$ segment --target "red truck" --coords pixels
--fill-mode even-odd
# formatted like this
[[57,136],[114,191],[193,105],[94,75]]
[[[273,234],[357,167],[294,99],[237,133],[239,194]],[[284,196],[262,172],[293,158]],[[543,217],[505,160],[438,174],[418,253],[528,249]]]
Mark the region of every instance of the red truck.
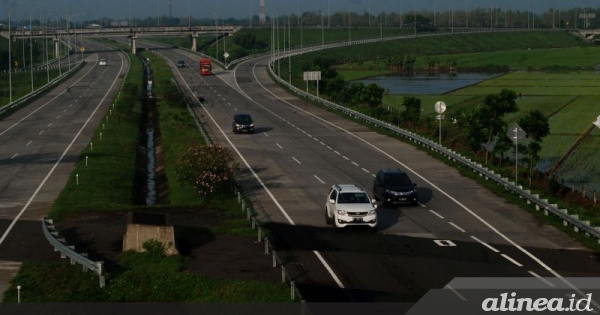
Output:
[[211,75],[212,73],[211,59],[206,58],[202,58],[201,60],[200,58],[200,73],[202,76],[207,75]]

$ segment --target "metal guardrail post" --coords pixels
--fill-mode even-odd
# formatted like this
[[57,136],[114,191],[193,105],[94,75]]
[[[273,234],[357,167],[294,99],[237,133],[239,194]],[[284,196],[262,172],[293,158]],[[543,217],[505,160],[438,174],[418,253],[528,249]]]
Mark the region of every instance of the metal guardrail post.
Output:
[[261,242],[261,238],[262,230],[259,226],[257,229],[258,238],[257,242],[259,243]]
[[264,248],[265,250],[265,254],[269,254],[269,244],[268,237],[265,236],[264,239],[265,242],[263,243],[265,244]]
[[290,280],[291,296],[291,297],[292,302],[295,298],[295,285],[293,279],[291,282]]

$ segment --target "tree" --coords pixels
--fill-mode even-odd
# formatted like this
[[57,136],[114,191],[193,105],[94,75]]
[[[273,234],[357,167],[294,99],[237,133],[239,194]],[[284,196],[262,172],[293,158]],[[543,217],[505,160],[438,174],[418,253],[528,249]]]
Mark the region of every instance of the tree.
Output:
[[380,105],[382,103],[383,95],[385,89],[374,83],[365,86],[362,90],[362,94],[361,101],[366,103],[373,109]]
[[256,35],[252,34],[250,31],[242,30],[242,33],[238,35],[233,37],[233,41],[236,45],[240,46],[245,49],[249,50],[254,48],[256,44]]
[[213,144],[206,146],[191,146],[181,159],[179,164],[176,167],[176,173],[178,181],[182,184],[188,184],[193,186],[199,195],[204,197],[205,204],[209,202],[210,198],[227,186],[233,179],[237,164],[234,159],[232,153],[227,149],[219,145]]
[[[503,119],[506,114],[513,113],[518,111],[518,106],[516,103],[517,94],[513,91],[509,89],[502,89],[500,93],[487,95],[484,100],[484,105],[481,109],[480,117],[479,117],[486,127],[487,131],[487,139],[486,143],[492,142],[499,132],[506,130],[507,124]],[[486,150],[485,163],[487,163],[489,151]]]
[[495,156],[497,156],[498,157],[500,161],[499,165],[502,166],[502,162],[504,158],[505,153],[509,151],[513,146],[513,144],[511,140],[508,136],[503,136],[501,135],[496,138],[496,142],[494,144],[494,148]]
[[518,122],[522,129],[526,132],[527,136],[530,140],[528,147],[530,158],[529,168],[530,178],[533,170],[533,166],[539,159],[539,153],[541,150],[541,143],[546,136],[550,133],[548,118],[542,114],[539,110],[534,110],[527,115],[521,118]]
[[404,97],[403,102],[403,106],[405,107],[405,111],[403,113],[403,117],[406,122],[410,122],[417,123],[420,121],[421,105],[421,100],[415,97]]
[[485,116],[484,112],[480,106],[468,107],[458,110],[457,117],[457,125],[463,132],[470,149],[477,153],[481,150],[482,144],[486,141],[487,135],[487,130],[485,120],[483,117]]

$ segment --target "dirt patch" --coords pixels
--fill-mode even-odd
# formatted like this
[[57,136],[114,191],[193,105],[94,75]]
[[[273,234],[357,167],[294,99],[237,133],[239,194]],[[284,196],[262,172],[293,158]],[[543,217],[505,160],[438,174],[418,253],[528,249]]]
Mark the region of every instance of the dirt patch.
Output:
[[[223,217],[219,210],[192,208],[171,208],[158,210],[142,210],[146,213],[168,213],[175,230],[176,245],[179,251],[186,258],[186,269],[193,273],[221,278],[275,282],[281,282],[281,275],[279,269],[273,268],[270,255],[264,254],[264,243],[258,243],[256,238],[216,234],[211,233],[209,228],[222,223]],[[60,235],[65,238],[67,244],[74,245],[76,250],[80,253],[87,253],[89,258],[95,261],[104,261],[106,270],[110,272],[118,268],[119,256],[122,252],[123,237],[126,231],[128,211],[122,212],[94,212],[81,214],[55,224]]]

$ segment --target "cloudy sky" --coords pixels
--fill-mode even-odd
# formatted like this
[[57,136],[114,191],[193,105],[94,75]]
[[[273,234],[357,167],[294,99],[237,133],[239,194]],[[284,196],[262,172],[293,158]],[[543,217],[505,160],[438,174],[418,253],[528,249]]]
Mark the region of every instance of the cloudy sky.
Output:
[[[253,15],[258,15],[260,0],[27,0],[0,0],[0,20],[7,20],[10,11],[12,20],[18,21],[24,19],[29,19],[30,15],[43,19],[49,18],[54,19],[59,15],[64,17],[67,11],[72,20],[106,17],[129,20],[130,11],[132,17],[143,18],[151,16],[169,16],[170,11],[174,17],[186,17],[190,15],[196,18],[212,18],[216,12],[219,16],[243,18]],[[599,8],[600,4],[597,0],[264,0],[267,8],[266,12],[276,12],[280,15],[309,11],[316,11],[321,10],[332,13],[342,10],[351,10],[357,12],[369,11],[374,15],[383,11],[390,12],[406,12],[414,9],[445,10],[450,9],[451,5],[458,9],[473,8],[478,6],[486,8],[495,7],[524,11],[542,12],[554,7],[561,9],[577,7],[588,7]]]

